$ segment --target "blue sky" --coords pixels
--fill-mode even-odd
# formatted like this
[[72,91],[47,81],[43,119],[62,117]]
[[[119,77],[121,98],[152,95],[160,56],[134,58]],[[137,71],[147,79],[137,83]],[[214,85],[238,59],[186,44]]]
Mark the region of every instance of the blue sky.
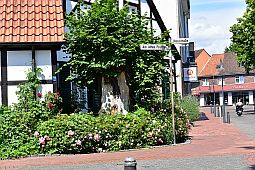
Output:
[[191,6],[191,16],[189,26],[190,37],[190,41],[195,41],[195,50],[204,48],[209,54],[216,54],[223,53],[226,46],[229,46],[231,34],[229,31],[230,27],[237,22],[235,18],[242,17],[246,7],[245,0],[190,0]]

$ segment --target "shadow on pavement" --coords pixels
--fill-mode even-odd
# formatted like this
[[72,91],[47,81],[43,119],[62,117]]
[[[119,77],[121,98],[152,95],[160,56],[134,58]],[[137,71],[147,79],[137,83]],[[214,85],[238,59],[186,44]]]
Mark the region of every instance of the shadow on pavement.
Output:
[[249,169],[254,170],[255,170],[255,165],[251,165],[250,164]]
[[255,114],[254,111],[255,110],[244,110],[243,112],[247,114]]
[[205,113],[204,112],[200,112],[199,119],[200,120],[209,120]]
[[254,150],[255,148],[255,146],[245,146],[243,147],[237,147],[239,148],[250,149]]

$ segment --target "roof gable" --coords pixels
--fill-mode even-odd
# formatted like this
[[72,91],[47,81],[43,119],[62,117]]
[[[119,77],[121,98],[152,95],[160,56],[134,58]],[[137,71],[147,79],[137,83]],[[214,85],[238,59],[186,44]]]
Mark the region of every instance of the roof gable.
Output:
[[198,74],[202,71],[209,60],[210,60],[211,56],[203,49],[199,50],[196,50],[195,53],[196,58],[195,61],[197,64]]
[[221,61],[224,61],[224,54],[213,54],[209,61],[207,63],[204,67],[204,68],[198,75],[198,76],[203,77],[209,76],[218,75],[219,71],[217,68],[217,65],[219,65]]

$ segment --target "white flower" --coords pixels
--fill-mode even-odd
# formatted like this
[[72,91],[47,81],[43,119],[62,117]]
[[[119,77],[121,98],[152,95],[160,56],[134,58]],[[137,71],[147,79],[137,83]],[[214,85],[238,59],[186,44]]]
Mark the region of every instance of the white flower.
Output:
[[68,136],[74,136],[75,134],[75,132],[71,130],[68,131]]
[[36,138],[39,137],[39,133],[40,132],[36,131],[35,130],[34,135]]
[[76,145],[81,146],[82,144],[82,143],[79,139],[75,141],[76,143]]

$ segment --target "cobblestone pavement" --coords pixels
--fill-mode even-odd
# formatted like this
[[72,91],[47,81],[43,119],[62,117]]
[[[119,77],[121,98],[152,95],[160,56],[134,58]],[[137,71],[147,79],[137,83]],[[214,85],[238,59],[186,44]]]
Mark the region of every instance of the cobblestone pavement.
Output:
[[208,118],[208,120],[197,121],[190,131],[190,135],[192,139],[190,144],[180,144],[173,146],[167,146],[123,152],[101,153],[94,154],[74,155],[51,156],[26,158],[14,160],[4,160],[0,161],[0,169],[18,169],[22,170],[49,169],[89,169],[100,170],[123,169],[123,160],[128,156],[133,156],[137,161],[137,169],[147,169],[152,170],[157,169],[161,169],[165,170],[170,169],[237,169],[255,169],[255,141],[250,137],[241,131],[236,125],[235,120],[231,112],[231,119],[233,123],[230,124],[222,123],[221,118],[215,117],[210,113],[210,109],[206,108],[202,108],[201,111],[203,111]]

